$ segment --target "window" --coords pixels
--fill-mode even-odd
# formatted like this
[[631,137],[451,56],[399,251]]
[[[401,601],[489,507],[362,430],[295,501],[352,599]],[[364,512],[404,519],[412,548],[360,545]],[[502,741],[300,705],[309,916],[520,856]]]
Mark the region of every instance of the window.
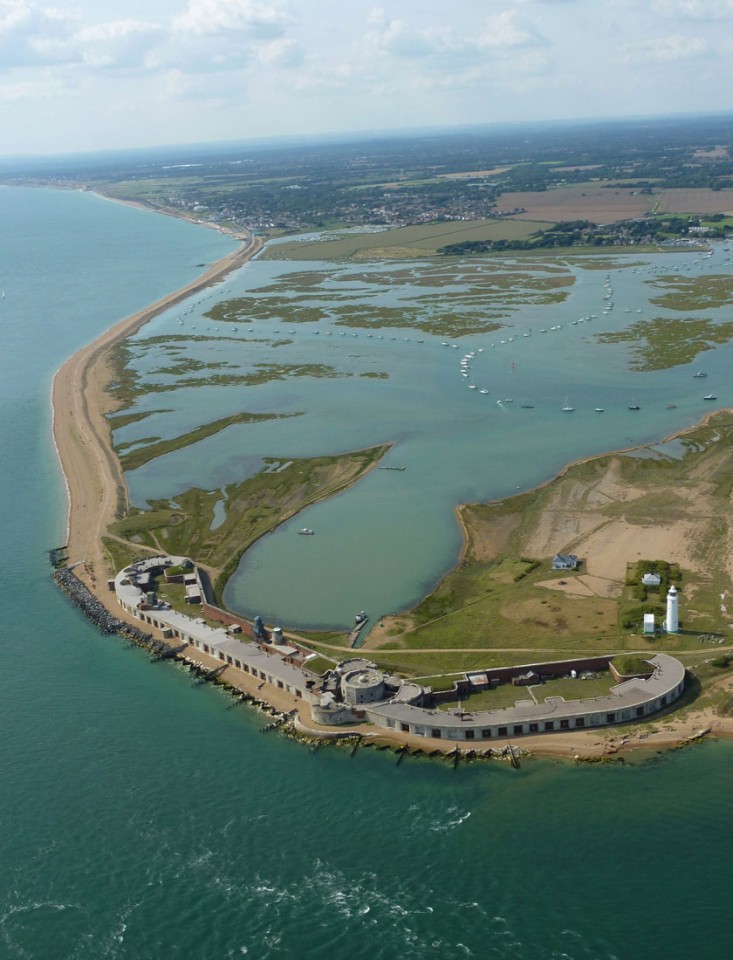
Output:
[[507,736],[508,732],[508,728],[505,726],[498,728],[498,735],[501,736]]
[[569,719],[562,719],[560,722],[560,728],[563,729],[568,729],[569,727]]
[[400,725],[400,729],[404,732],[409,732],[409,724],[405,723],[401,723]]
[[644,714],[644,710],[643,706],[641,707],[637,707],[636,710],[636,717],[642,717]]
[[660,706],[662,706],[666,705],[667,700],[666,695],[660,698]]
[[529,732],[531,733],[535,733],[539,731],[539,727],[538,723],[530,723],[529,728]]
[[481,735],[483,739],[487,739],[491,738],[491,730],[489,729],[482,729],[481,734]]
[[431,732],[431,736],[434,738],[441,738],[441,730],[436,728],[433,728]]
[[546,721],[544,724],[544,730],[546,731],[553,730],[554,728],[554,721]]
[[513,732],[515,735],[519,735],[523,734],[524,730],[522,725],[515,725],[513,728]]
[[203,647],[205,653],[209,653],[209,646],[205,643],[204,642]]
[[585,718],[583,717],[579,717],[577,718],[576,719],[576,727],[584,727],[585,725]]
[[611,723],[615,722],[616,718],[616,714],[613,712],[611,712],[606,714],[606,722]]
[[475,731],[471,729],[466,729],[465,732],[465,739],[470,740],[474,739],[475,737]]

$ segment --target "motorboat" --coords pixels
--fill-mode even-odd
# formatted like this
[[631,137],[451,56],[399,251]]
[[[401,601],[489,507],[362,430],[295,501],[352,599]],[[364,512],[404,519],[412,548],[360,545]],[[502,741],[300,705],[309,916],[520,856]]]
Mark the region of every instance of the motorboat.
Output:
[[301,529],[297,532],[301,535],[305,535],[307,536],[314,535],[314,530],[305,527]]
[[711,393],[704,396],[703,399],[707,401],[712,401],[717,400],[717,396]]

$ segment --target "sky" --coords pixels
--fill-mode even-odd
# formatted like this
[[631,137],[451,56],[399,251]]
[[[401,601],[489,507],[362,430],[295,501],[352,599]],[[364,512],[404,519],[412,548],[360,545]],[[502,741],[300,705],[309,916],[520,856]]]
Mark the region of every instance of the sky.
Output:
[[0,155],[34,155],[271,137],[505,122],[719,112],[731,111],[733,92],[733,0],[381,0],[101,0],[0,0]]

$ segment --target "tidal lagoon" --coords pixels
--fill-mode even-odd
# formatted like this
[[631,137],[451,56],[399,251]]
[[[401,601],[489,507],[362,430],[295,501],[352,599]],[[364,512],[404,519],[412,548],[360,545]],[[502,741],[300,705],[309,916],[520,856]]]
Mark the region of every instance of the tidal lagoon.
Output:
[[[698,354],[684,335],[659,339],[655,331],[660,319],[673,324],[689,314],[655,302],[669,290],[665,276],[693,283],[709,275],[731,275],[730,254],[721,244],[710,258],[695,250],[621,256],[425,261],[365,264],[255,260],[218,287],[156,319],[130,341],[129,367],[140,379],[132,411],[150,414],[115,431],[115,441],[134,451],[151,437],[175,437],[205,423],[243,411],[278,418],[236,425],[197,444],[156,459],[127,474],[133,503],[143,508],[149,499],[174,497],[194,485],[213,491],[260,471],[265,461],[334,454],[383,443],[393,444],[383,466],[343,494],[309,508],[249,549],[225,593],[226,604],[243,613],[300,629],[347,627],[357,610],[366,609],[373,620],[415,604],[458,559],[462,538],[453,512],[456,504],[501,498],[548,481],[570,461],[659,439],[698,422],[708,411],[732,402],[726,371],[733,350],[719,324],[729,319],[723,305],[696,310],[694,316],[711,327],[693,337],[694,344],[715,347]],[[308,540],[295,536],[302,526],[316,531]],[[646,338],[655,357],[669,363],[654,369]],[[707,379],[692,376],[702,364]],[[715,401],[702,399],[713,389]]]
[[[143,651],[97,633],[52,585],[46,550],[64,540],[65,497],[50,438],[49,384],[53,372],[68,355],[122,317],[189,281],[234,245],[211,231],[107,203],[87,194],[3,189],[0,193],[4,348],[1,352],[3,529],[1,719],[0,956],[25,960],[152,960],[163,957],[309,960],[327,952],[359,958],[620,958],[716,958],[726,953],[733,747],[725,743],[706,744],[637,765],[585,766],[533,761],[516,771],[500,764],[446,764],[407,757],[398,769],[391,753],[323,748],[318,753],[274,735],[259,735],[264,719],[210,687],[193,687],[190,674],[168,664],[151,664]],[[650,436],[663,435],[699,415],[698,389],[690,391],[676,422],[653,421]],[[230,458],[258,460],[258,448],[229,440]],[[301,396],[280,399],[275,382],[266,403],[302,409]],[[190,449],[187,462],[193,482],[204,458]],[[452,377],[459,358],[443,361],[439,341],[432,352]],[[715,353],[704,361],[709,373],[726,358]],[[376,479],[407,480],[407,472],[374,474]],[[659,406],[665,410],[669,393],[658,386]],[[161,407],[171,406],[165,393],[152,399]]]

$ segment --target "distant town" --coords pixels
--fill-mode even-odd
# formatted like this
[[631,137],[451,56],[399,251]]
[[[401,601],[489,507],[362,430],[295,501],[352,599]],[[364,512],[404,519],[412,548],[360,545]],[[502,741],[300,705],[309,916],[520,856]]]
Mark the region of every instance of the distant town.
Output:
[[[518,249],[675,243],[726,236],[733,222],[725,213],[733,208],[733,157],[730,150],[731,117],[701,117],[588,123],[497,126],[356,140],[220,145],[87,157],[13,165],[7,160],[0,172],[3,182],[90,188],[107,195],[215,223],[232,230],[270,236],[351,226],[390,227],[446,221],[496,220],[507,225],[498,237],[448,244],[441,253],[460,254]],[[534,229],[517,232],[515,224],[532,220]]]

